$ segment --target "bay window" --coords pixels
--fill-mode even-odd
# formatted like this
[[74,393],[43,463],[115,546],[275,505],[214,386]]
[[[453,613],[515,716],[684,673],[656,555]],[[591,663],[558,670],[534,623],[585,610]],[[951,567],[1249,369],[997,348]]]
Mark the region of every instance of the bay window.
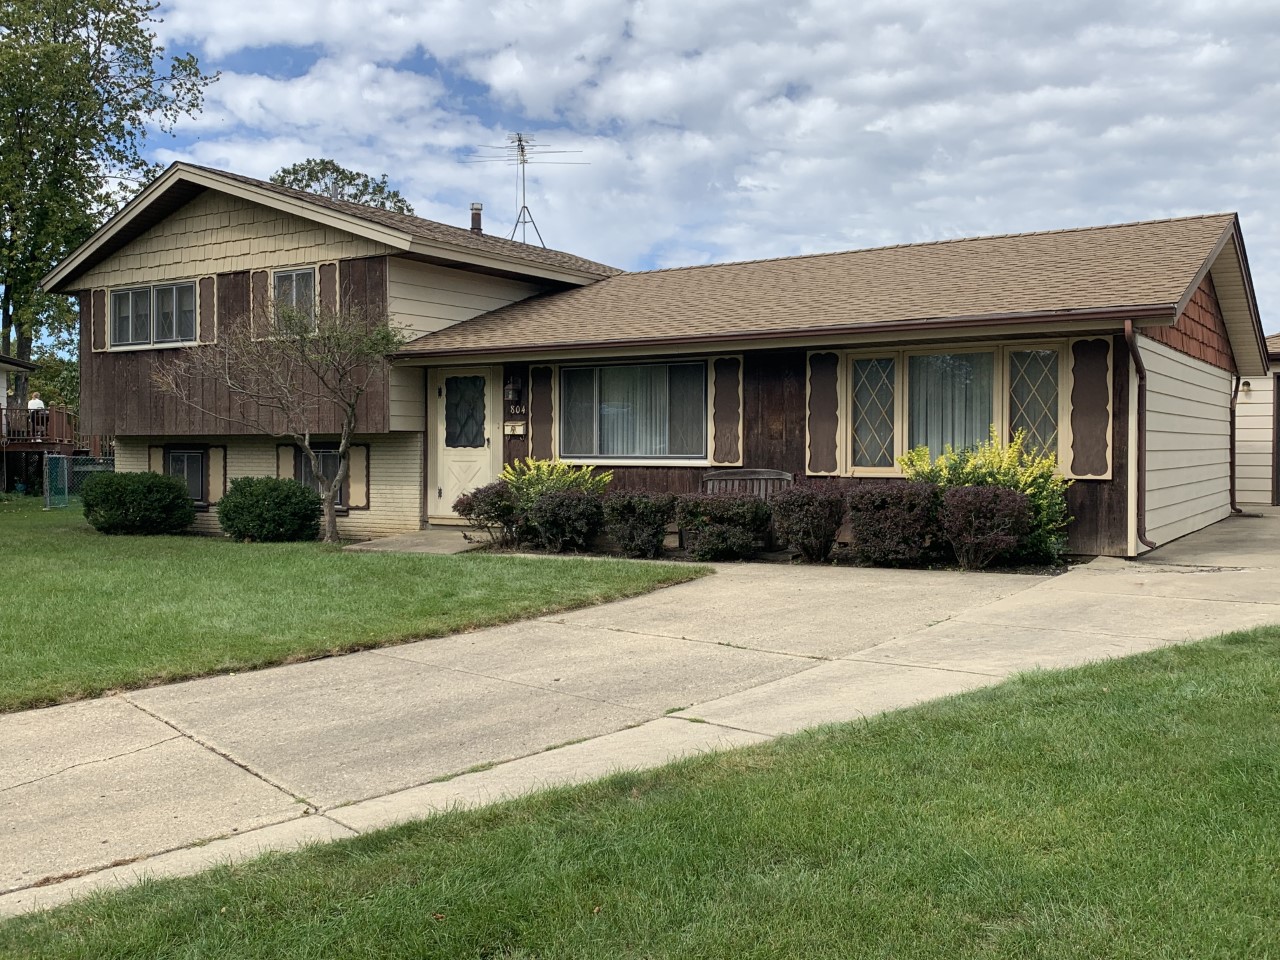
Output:
[[666,458],[701,459],[707,456],[707,407],[706,363],[696,362],[562,368],[560,394],[561,423],[560,456],[568,458],[659,459]]

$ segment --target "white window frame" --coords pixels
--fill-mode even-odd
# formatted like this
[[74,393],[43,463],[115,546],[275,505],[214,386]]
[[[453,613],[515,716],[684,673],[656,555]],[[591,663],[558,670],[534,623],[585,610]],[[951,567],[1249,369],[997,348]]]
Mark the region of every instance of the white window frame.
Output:
[[[319,296],[318,283],[319,285],[318,270],[317,265],[310,265],[285,268],[271,271],[271,301],[273,314],[280,301],[277,292],[278,279],[287,276],[294,277],[305,274],[310,277],[312,294],[310,309],[310,316],[313,328],[317,323],[318,317]],[[294,286],[293,302],[287,305],[294,309],[298,309],[295,280]],[[272,323],[276,322],[273,315]]]
[[[607,362],[559,364],[553,366],[553,420],[554,424],[553,453],[556,460],[572,464],[603,466],[711,466],[711,450],[713,433],[711,393],[712,389],[712,372],[710,359],[696,358],[637,361],[628,359]],[[561,445],[564,429],[564,411],[562,381],[564,371],[574,369],[600,369],[623,366],[691,366],[700,364],[703,368],[703,395],[704,430],[702,455],[644,456],[563,454]],[[596,447],[598,443],[598,422]]]
[[[106,294],[107,304],[106,337],[108,350],[121,351],[153,349],[170,349],[199,343],[200,324],[199,284],[195,278],[169,281],[153,284],[133,285],[107,289]],[[157,292],[162,289],[173,290],[175,319],[175,335],[179,332],[177,315],[178,288],[190,287],[192,291],[193,313],[193,335],[190,339],[180,337],[161,339],[157,337],[158,312],[156,308]],[[117,341],[115,337],[116,329],[116,298],[127,293],[130,297],[130,326],[132,334],[132,311],[133,295],[146,292],[150,308],[148,327],[148,338],[144,340]]]
[[[1050,348],[1058,353],[1058,429],[1057,460],[1059,473],[1065,473],[1065,458],[1070,454],[1070,339],[1040,339],[986,344],[940,344],[916,345],[893,350],[862,348],[842,352],[839,376],[842,393],[841,408],[842,425],[838,441],[841,475],[860,477],[895,477],[903,475],[897,460],[908,451],[910,378],[909,361],[912,356],[994,353],[992,383],[993,395],[992,412],[995,425],[1003,442],[1009,441],[1010,409],[1010,353]],[[853,465],[853,359],[888,359],[895,360],[895,409],[894,465],[890,468]]]

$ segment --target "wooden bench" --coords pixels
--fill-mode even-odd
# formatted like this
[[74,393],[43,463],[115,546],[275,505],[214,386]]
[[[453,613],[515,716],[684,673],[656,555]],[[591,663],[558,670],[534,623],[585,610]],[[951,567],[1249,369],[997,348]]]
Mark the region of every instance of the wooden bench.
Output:
[[710,471],[702,476],[702,492],[707,493],[750,493],[768,502],[775,494],[793,484],[793,475],[780,470],[738,468]]

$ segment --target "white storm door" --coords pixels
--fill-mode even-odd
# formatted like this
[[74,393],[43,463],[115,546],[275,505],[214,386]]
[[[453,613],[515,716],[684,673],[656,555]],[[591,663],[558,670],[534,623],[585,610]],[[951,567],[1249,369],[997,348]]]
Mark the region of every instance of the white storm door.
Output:
[[501,450],[499,380],[498,372],[490,367],[436,371],[435,403],[436,480],[431,516],[454,517],[452,505],[459,496],[496,479],[502,470]]

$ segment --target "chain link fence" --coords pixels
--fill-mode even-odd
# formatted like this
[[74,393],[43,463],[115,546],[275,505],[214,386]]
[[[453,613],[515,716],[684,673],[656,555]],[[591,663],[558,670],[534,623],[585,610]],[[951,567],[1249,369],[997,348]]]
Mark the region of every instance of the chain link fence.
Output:
[[78,498],[86,480],[95,473],[114,471],[114,456],[62,455],[46,454],[43,459],[42,486],[46,510],[67,507],[71,501]]

